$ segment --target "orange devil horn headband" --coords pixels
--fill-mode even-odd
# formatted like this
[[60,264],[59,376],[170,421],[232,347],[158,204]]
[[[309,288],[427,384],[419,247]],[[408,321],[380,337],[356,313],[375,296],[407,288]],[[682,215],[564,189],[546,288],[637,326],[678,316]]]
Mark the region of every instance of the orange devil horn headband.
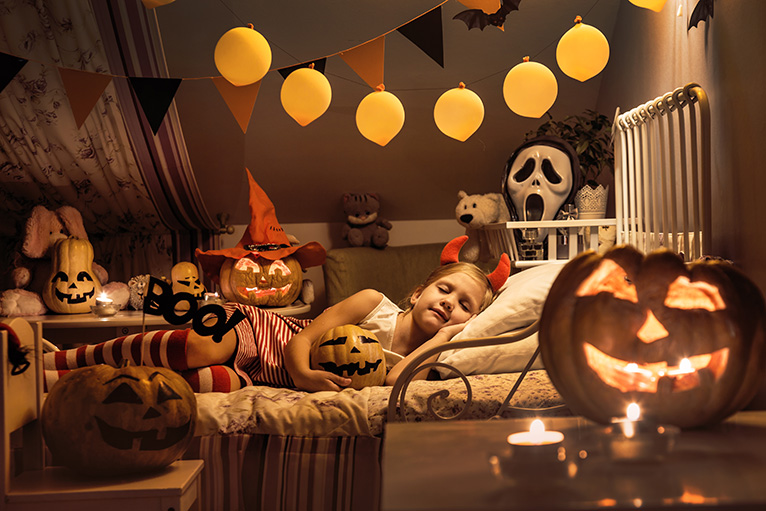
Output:
[[[507,254],[503,253],[495,270],[487,276],[493,290],[497,292],[506,281],[510,274],[510,260]],[[443,265],[458,262],[458,255],[460,250],[468,239],[468,235],[463,235],[452,240],[443,249],[440,259],[440,264]]]

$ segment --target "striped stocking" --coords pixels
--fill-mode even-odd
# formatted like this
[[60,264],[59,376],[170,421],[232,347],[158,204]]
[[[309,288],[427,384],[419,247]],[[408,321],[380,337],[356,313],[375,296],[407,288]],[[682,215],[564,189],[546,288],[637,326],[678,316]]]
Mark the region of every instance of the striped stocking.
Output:
[[188,369],[186,361],[186,343],[189,330],[159,330],[129,335],[121,337],[95,345],[85,345],[74,349],[45,353],[43,359],[44,370],[69,370],[81,367],[105,363],[118,368],[124,359],[135,365],[143,365],[157,367],[165,367],[180,371]]

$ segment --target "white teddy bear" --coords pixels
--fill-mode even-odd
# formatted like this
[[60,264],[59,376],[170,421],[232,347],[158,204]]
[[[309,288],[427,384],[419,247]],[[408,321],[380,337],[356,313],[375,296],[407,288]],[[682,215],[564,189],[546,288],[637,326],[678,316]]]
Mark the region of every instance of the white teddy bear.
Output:
[[467,262],[475,262],[480,259],[481,247],[478,231],[483,226],[493,223],[510,221],[510,215],[502,194],[498,193],[477,194],[471,195],[462,190],[458,192],[459,201],[454,212],[458,222],[466,228],[466,233],[469,238],[461,250],[461,255]]

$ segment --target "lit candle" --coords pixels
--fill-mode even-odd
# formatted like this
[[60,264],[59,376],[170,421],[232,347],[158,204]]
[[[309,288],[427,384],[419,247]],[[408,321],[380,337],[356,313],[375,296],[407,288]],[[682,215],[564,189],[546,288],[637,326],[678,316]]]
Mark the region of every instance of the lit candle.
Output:
[[563,444],[564,434],[558,431],[547,431],[541,419],[535,419],[531,424],[529,430],[510,434],[507,438],[508,448],[507,455],[496,457],[496,464],[493,468],[498,472],[515,479],[524,478],[534,478],[557,476],[566,477],[569,471],[566,449]]
[[653,424],[641,418],[641,410],[639,405],[634,402],[628,405],[625,417],[613,419],[612,426],[608,428],[605,443],[606,450],[612,460],[627,461],[655,461],[663,459],[671,450],[679,430],[676,426],[666,426]]
[[104,292],[103,292],[97,297],[96,301],[96,305],[101,306],[111,305],[114,301]]
[[536,419],[531,423],[529,432],[521,432],[510,434],[507,439],[510,444],[515,446],[534,445],[548,445],[561,443],[564,438],[563,433],[556,431],[546,431],[544,424],[540,419]]

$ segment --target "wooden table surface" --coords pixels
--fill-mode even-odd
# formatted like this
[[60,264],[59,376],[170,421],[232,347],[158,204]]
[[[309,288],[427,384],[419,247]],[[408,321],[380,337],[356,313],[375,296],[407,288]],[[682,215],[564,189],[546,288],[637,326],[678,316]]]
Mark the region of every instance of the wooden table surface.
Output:
[[386,426],[383,459],[382,511],[425,510],[504,510],[671,509],[766,509],[766,412],[741,412],[720,424],[709,428],[681,431],[672,450],[663,461],[613,461],[602,448],[603,427],[581,418],[545,418],[546,429],[564,432],[567,457],[564,468],[554,460],[538,464],[508,462],[506,475],[495,475],[489,458],[495,454],[506,460],[510,447],[506,440],[509,433],[528,430],[531,419],[411,423],[391,423]]

